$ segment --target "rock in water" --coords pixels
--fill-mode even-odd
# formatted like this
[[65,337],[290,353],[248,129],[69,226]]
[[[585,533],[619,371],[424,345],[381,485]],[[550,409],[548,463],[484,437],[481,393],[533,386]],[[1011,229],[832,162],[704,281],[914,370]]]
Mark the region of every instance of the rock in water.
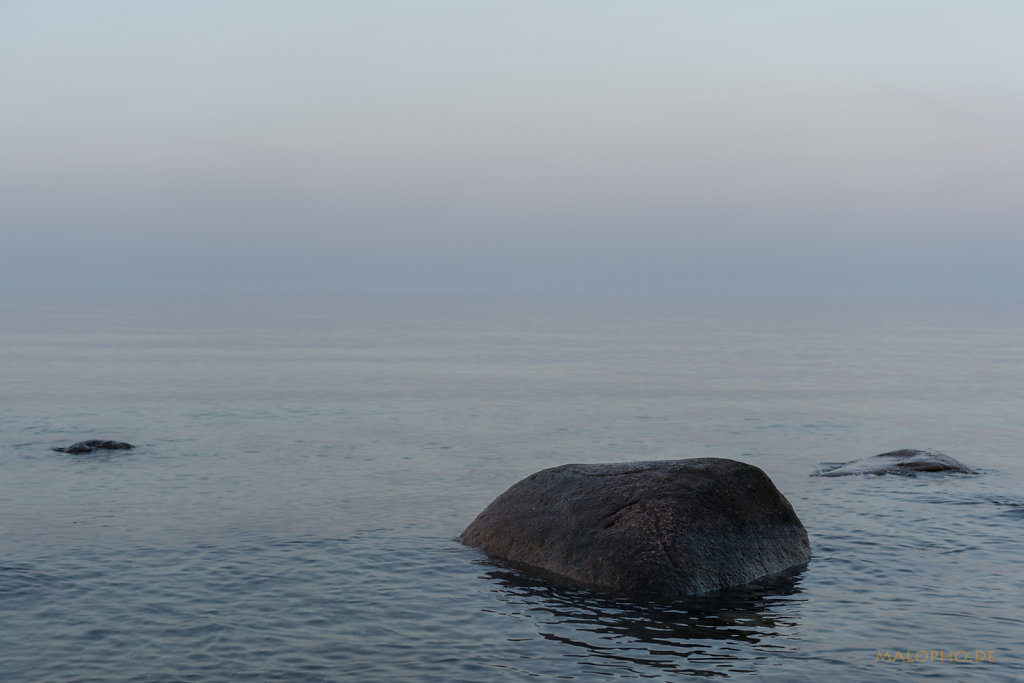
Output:
[[976,474],[975,470],[944,454],[934,450],[903,449],[877,455],[869,458],[851,461],[817,473],[817,476],[832,477],[862,474],[883,475],[891,474],[909,476],[913,476],[920,472],[946,472],[970,474]]
[[53,451],[70,454],[85,454],[94,452],[100,450],[124,450],[133,449],[136,447],[130,443],[108,440],[98,440],[94,439],[74,443],[66,448],[54,448]]
[[743,584],[808,562],[810,555],[808,536],[792,507],[764,472],[754,466],[726,459],[704,458],[680,460],[606,464],[571,464],[544,470],[527,477],[496,498],[459,537],[464,544],[479,547],[496,557],[556,574],[588,587],[633,597],[669,600],[708,593]]

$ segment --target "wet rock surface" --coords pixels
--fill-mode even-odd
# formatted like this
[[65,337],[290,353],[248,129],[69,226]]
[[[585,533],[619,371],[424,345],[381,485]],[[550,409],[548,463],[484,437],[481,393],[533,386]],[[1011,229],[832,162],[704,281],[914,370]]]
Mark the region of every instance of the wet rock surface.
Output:
[[61,448],[60,447],[52,449],[56,452],[71,454],[86,454],[99,451],[128,450],[136,448],[132,444],[118,441],[93,439],[74,443],[69,446]]
[[832,477],[858,475],[892,475],[913,476],[923,472],[937,472],[973,474],[977,472],[949,456],[931,449],[903,449],[832,466],[818,472],[815,476]]
[[460,540],[467,545],[479,547],[495,557],[606,592],[640,598],[671,600],[710,593],[743,584],[806,563],[811,556],[807,534],[791,506],[765,473],[753,466],[728,459],[703,458],[697,459],[605,464],[571,464],[544,470],[522,480],[492,502],[461,535]]

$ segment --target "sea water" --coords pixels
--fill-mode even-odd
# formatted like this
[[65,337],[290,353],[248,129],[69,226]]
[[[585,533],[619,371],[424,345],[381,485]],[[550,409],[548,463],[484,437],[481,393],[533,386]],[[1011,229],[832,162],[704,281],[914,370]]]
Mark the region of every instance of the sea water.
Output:
[[[609,297],[60,292],[7,291],[0,310],[0,681],[420,681],[680,679],[688,675],[776,680],[1024,680],[1024,457],[1024,301],[1012,299]],[[800,571],[723,595],[670,604],[638,603],[525,576],[457,542],[457,536],[494,497],[533,471],[565,463],[687,458],[730,457],[762,467],[791,502],[810,535],[813,559]],[[981,471],[978,475],[813,477],[824,466],[899,448],[936,448]],[[133,451],[71,456],[50,450],[89,437],[137,443]]]

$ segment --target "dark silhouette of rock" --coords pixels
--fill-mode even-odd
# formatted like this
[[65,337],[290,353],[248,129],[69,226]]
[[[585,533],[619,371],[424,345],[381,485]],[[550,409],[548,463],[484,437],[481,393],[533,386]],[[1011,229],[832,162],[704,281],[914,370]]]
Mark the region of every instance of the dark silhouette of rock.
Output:
[[870,458],[861,459],[834,466],[816,473],[817,476],[832,477],[866,474],[877,475],[893,475],[914,476],[921,472],[945,472],[971,474],[978,473],[954,459],[935,450],[902,449],[877,455]]
[[74,443],[66,448],[54,448],[53,451],[69,454],[87,454],[97,451],[124,450],[133,449],[136,447],[130,443],[108,440],[98,440],[94,439]]
[[540,471],[517,483],[491,503],[460,536],[462,542],[513,563],[563,577],[590,588],[633,597],[669,600],[710,593],[746,583],[805,563],[811,558],[807,533],[789,503],[760,468],[727,459],[703,458],[697,459],[606,464],[571,464]]

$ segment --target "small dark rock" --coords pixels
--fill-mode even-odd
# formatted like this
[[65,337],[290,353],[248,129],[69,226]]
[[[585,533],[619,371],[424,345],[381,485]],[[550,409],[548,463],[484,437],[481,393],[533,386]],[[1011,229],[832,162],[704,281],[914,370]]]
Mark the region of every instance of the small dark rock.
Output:
[[607,464],[571,464],[544,470],[522,480],[492,502],[459,537],[464,544],[479,547],[494,556],[606,592],[634,597],[670,600],[709,593],[744,584],[808,562],[811,554],[807,534],[789,503],[760,468],[727,459],[703,458],[697,459]]
[[978,473],[949,456],[934,450],[902,449],[877,455],[870,458],[861,459],[834,466],[816,473],[816,476],[833,477],[864,474],[877,475],[894,475],[913,476],[921,472],[939,472],[973,474]]
[[102,450],[124,450],[133,449],[136,447],[130,443],[108,440],[98,440],[94,439],[74,443],[68,447],[60,448],[54,448],[53,451],[69,454],[87,454]]

